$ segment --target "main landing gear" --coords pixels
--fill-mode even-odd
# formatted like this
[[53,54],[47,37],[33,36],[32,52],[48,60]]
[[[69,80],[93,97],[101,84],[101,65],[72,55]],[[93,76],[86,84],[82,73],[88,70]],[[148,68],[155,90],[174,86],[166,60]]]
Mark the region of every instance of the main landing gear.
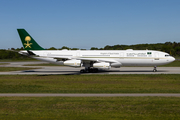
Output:
[[85,69],[82,69],[81,68],[80,73],[94,73],[98,72],[98,69],[96,68],[89,68]]
[[154,66],[153,72],[157,72],[157,68],[158,67]]

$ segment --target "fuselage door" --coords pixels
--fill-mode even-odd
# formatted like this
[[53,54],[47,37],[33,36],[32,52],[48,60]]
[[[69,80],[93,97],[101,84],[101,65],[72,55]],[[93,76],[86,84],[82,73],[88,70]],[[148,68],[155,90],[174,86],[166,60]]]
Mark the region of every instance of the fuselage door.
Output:
[[124,53],[122,51],[119,55],[120,59],[123,59],[124,57]]
[[159,53],[157,51],[155,54],[155,60],[159,60]]
[[47,52],[45,52],[44,51],[43,56],[47,56]]
[[79,50],[76,54],[77,57],[80,57],[80,53]]

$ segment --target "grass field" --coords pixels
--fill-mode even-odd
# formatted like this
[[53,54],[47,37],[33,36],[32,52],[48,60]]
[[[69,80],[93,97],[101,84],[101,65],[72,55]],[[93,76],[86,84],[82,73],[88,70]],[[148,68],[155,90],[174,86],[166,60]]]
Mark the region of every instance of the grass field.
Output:
[[10,63],[0,63],[0,65],[8,65]]
[[34,98],[36,97],[1,97],[0,100],[1,101],[0,108],[0,120],[9,119],[7,120],[14,119],[22,120],[43,119],[57,119],[66,120],[64,119],[73,120],[91,120],[89,119],[117,120],[121,119],[136,120],[142,119],[149,120],[176,120],[180,119],[180,97],[40,97]]
[[180,93],[180,74],[169,75],[167,74],[162,74],[158,75],[51,75],[47,76],[35,75],[0,75],[0,93]]
[[[52,119],[71,120],[93,120],[91,119],[116,120],[122,119],[135,120],[143,119],[150,120],[157,120],[161,119],[164,120],[168,120],[172,119],[176,120],[180,119],[180,97],[0,97],[0,119],[3,120],[15,120],[13,119],[22,120],[43,119],[47,120]],[[0,93],[180,93],[180,74],[172,75],[160,74],[162,75],[50,75],[46,76],[36,75],[0,75]]]
[[[22,120],[26,119],[28,120],[41,119],[45,120],[54,119],[69,120],[73,119],[80,120],[96,119],[115,120],[123,119],[134,120],[144,119],[149,120],[157,120],[161,119],[166,120],[180,120],[180,97],[0,97],[0,120],[15,120],[13,119]],[[162,74],[160,75],[51,75],[47,76],[35,75],[0,75],[0,93],[180,93],[180,75],[170,75]],[[3,68],[0,67],[0,71],[4,69],[9,71],[11,69],[12,71],[21,70],[27,70],[27,68]],[[176,67],[180,66],[179,62],[174,62],[170,64],[172,67]],[[29,69],[35,69],[33,68],[28,68]]]
[[173,62],[165,65],[157,66],[160,67],[180,67],[180,61],[178,60],[177,60]]

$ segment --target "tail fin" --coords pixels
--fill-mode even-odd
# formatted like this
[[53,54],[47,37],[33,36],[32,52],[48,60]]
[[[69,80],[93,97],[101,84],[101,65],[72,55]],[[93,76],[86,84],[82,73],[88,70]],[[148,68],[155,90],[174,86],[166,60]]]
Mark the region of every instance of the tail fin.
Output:
[[36,41],[27,33],[25,29],[17,29],[18,32],[22,42],[23,46],[25,50],[46,50],[43,48],[39,45],[38,46],[38,42],[37,44]]

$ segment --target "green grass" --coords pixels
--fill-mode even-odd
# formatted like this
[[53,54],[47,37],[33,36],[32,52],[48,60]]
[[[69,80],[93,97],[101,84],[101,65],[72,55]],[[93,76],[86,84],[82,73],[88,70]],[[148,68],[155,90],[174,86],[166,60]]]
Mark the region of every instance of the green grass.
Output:
[[180,57],[175,57],[176,61],[177,60],[179,59],[180,61]]
[[171,74],[173,75],[165,74],[161,74],[159,75],[51,75],[47,76],[35,75],[0,75],[0,93],[180,93],[180,74]]
[[28,70],[33,69],[37,69],[39,68],[35,68],[21,67],[0,67],[0,72],[6,72],[13,71],[17,71]]
[[0,63],[0,65],[8,65],[10,63]]
[[165,120],[176,120],[180,119],[180,97],[35,97],[1,97],[0,100],[1,104],[0,105],[0,119],[5,119],[12,120],[16,119],[21,120],[43,119],[47,120],[51,119],[72,120],[90,120],[94,119],[107,120],[118,120],[122,119],[135,120],[160,120],[158,119]]
[[159,67],[180,67],[180,61],[179,60],[175,60],[174,62],[164,65],[158,66]]

